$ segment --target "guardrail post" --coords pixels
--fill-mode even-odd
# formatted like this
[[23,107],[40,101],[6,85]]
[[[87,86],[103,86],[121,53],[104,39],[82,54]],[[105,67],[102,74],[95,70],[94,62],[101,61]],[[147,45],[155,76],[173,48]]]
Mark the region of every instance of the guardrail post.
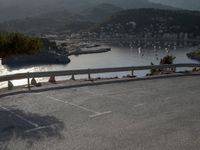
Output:
[[55,76],[53,75],[51,75],[48,82],[51,83],[55,84],[56,82]]
[[88,68],[88,79],[91,80],[90,68],[89,70]]
[[31,82],[31,86],[32,85],[36,86],[37,84],[37,82],[35,78],[32,78]]
[[72,74],[71,80],[75,80],[75,76],[76,75]]
[[27,82],[28,90],[31,91],[30,80],[30,76],[28,71],[27,76]]
[[8,82],[8,90],[13,90],[14,86],[10,80]]
[[134,77],[134,70],[132,68],[131,73],[132,77]]
[[175,70],[172,71],[176,72],[176,67],[172,68]]
[[176,72],[176,67],[172,67],[168,68],[170,70],[168,71],[175,72]]

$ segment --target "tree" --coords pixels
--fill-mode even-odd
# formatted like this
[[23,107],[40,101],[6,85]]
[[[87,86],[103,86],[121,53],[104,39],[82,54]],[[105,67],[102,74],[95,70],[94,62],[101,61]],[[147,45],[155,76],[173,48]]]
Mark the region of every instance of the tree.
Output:
[[0,58],[3,58],[8,57],[12,55],[28,54],[32,54],[36,53],[41,49],[42,45],[42,40],[40,38],[36,37],[29,36],[21,33],[12,33],[2,32],[4,33],[0,33]]
[[167,64],[173,64],[173,63],[176,58],[176,57],[168,55],[164,57],[160,60],[160,64],[162,65]]

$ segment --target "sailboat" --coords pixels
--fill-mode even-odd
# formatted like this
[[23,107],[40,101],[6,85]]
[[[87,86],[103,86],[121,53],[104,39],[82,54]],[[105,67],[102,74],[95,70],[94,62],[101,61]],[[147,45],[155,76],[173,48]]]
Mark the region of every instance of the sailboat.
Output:
[[138,53],[141,54],[141,47],[138,48]]

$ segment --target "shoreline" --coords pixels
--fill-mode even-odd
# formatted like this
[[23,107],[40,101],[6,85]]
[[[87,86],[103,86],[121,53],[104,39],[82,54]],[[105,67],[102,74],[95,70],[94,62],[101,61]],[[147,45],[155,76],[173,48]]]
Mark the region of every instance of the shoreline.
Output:
[[91,54],[101,53],[105,53],[111,51],[111,48],[100,48],[102,49],[92,50],[80,50],[72,52],[69,52],[68,56],[75,55]]
[[187,57],[191,59],[193,59],[199,61],[200,61],[200,57],[198,53],[197,55],[196,52],[197,50],[189,53],[187,53]]
[[80,55],[104,53],[111,51],[111,48],[100,48],[102,49],[90,50],[84,50],[80,49],[76,51],[69,52],[68,54],[63,54],[63,55],[59,53],[40,53],[32,56],[28,55],[13,56],[8,58],[1,59],[2,65],[12,69],[13,68],[18,68],[30,66],[39,65],[47,65],[45,64],[55,65],[53,64],[64,65],[69,64],[71,61],[69,57],[69,56],[76,55],[74,56]]

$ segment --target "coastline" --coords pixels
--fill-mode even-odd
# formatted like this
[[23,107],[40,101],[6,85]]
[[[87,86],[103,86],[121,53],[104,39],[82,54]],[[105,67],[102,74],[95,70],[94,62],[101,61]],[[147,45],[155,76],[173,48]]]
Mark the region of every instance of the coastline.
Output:
[[200,61],[200,49],[198,49],[192,52],[188,53],[187,54],[188,58],[193,59],[199,61]]
[[111,51],[111,48],[100,48],[102,49],[92,50],[78,50],[70,52],[69,52],[68,56],[75,55],[91,54],[101,53],[105,53]]
[[[79,46],[72,49],[70,48],[74,46],[70,44],[68,44],[72,46],[65,48],[64,47],[57,45],[56,41],[52,42],[46,39],[45,41],[45,45],[41,50],[39,53],[32,55],[17,55],[2,59],[2,65],[3,65],[11,69],[19,68],[24,67],[38,65],[48,65],[46,64],[53,65],[65,65],[70,63],[71,61],[69,58],[69,56],[73,55],[77,56],[78,55],[90,54],[105,53],[111,51],[111,48],[101,48],[100,46],[102,45],[93,44],[95,45],[84,45],[82,48],[79,44],[75,43]],[[100,47],[99,49],[94,49],[92,48],[97,48],[95,47]]]

